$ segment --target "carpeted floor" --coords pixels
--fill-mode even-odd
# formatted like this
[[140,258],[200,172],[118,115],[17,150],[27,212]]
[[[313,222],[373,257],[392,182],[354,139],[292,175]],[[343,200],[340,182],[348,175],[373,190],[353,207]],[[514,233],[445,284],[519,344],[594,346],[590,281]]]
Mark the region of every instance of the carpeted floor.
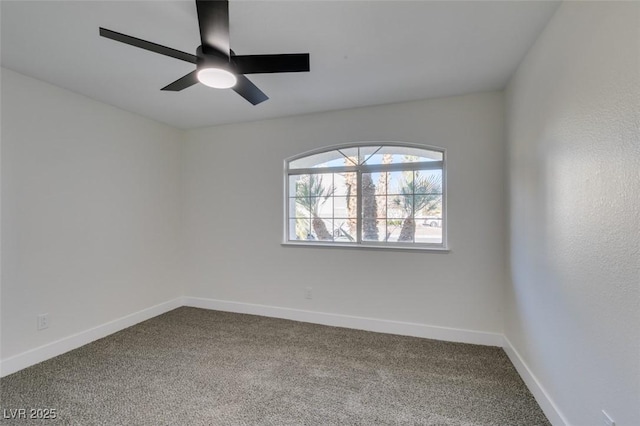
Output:
[[[291,321],[183,307],[117,333],[68,353],[0,379],[0,424],[149,425],[370,425],[376,424],[437,425],[545,425],[549,423],[502,350],[498,348],[436,341],[316,325]],[[57,417],[55,421],[5,419],[13,408],[56,408]]]

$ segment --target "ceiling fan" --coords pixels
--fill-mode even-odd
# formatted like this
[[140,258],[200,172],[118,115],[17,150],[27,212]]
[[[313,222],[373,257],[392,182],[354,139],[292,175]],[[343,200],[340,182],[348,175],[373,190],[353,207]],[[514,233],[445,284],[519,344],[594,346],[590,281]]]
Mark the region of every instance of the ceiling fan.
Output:
[[229,36],[229,4],[227,0],[196,0],[196,5],[202,45],[197,48],[195,55],[177,50],[100,27],[99,32],[101,36],[147,50],[195,64],[196,69],[161,89],[165,91],[181,91],[199,82],[214,88],[231,88],[255,106],[269,98],[243,74],[295,72],[306,72],[310,70],[308,53],[296,54],[237,55],[230,49]]

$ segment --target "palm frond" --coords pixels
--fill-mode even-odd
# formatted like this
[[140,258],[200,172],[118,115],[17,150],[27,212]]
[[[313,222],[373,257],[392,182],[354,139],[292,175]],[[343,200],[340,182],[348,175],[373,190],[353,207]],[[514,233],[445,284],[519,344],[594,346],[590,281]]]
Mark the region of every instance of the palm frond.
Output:
[[335,187],[332,185],[326,188],[323,183],[323,177],[320,175],[311,174],[302,176],[296,183],[296,204],[316,217],[319,209],[335,192]]
[[442,187],[442,183],[441,176],[437,175],[420,176],[417,172],[414,179],[405,178],[399,190],[400,194],[393,201],[394,205],[403,209],[408,216],[425,209],[428,212],[436,210],[440,203]]

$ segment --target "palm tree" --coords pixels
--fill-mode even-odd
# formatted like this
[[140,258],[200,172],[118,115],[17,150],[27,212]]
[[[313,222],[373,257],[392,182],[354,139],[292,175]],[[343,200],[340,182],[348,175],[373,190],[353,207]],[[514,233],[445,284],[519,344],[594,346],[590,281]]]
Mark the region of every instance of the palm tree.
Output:
[[416,212],[423,210],[427,213],[437,210],[440,206],[440,201],[442,184],[441,177],[437,175],[431,175],[422,177],[416,172],[415,178],[411,179],[405,178],[400,189],[401,194],[394,199],[394,204],[404,210],[406,216],[403,222],[398,242],[414,241],[415,231],[416,228],[414,216]]
[[[357,174],[354,172],[345,173],[345,184],[347,191],[347,211],[349,231],[351,235],[356,235],[357,231],[357,208],[356,199],[358,190],[357,187]],[[358,163],[358,157],[352,157],[345,157],[344,162],[346,166],[351,166]]]
[[319,216],[319,209],[329,198],[333,196],[335,190],[334,186],[328,187],[323,186],[323,180],[321,175],[310,174],[299,179],[296,183],[296,204],[311,216],[313,229],[316,235],[319,240],[332,240],[332,234],[328,231],[324,222]]
[[[379,177],[378,184],[376,190],[377,194],[387,194],[387,187],[389,180],[390,172],[381,172]],[[387,218],[387,207],[386,202],[383,202],[379,205],[377,205],[377,212],[378,217],[383,218]],[[392,154],[386,153],[382,157],[382,164],[385,165],[391,164],[393,162],[393,158]],[[392,232],[387,228],[386,219],[383,222],[383,227],[386,231],[384,239],[385,243],[389,238]]]
[[378,240],[377,214],[376,191],[376,186],[373,181],[371,173],[362,173],[362,217],[362,235],[364,240],[374,241]]

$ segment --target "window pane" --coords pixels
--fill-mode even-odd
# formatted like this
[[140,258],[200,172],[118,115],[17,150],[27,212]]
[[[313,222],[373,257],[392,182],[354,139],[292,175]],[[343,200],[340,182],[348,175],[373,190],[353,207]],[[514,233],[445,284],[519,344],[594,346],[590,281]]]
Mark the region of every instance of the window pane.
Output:
[[381,150],[381,146],[377,145],[379,146],[364,146],[359,148],[359,164],[370,164],[368,161],[374,153],[376,153],[380,148]]
[[378,241],[383,242],[387,241],[387,219],[378,219],[377,225],[378,225],[379,236]]
[[295,197],[299,183],[299,182],[308,181],[309,177],[308,175],[290,175],[289,178],[289,197]]
[[415,193],[428,194],[442,194],[442,170],[416,170],[414,173],[414,189]]
[[289,219],[289,238],[292,240],[307,240],[312,239],[311,228],[311,224],[309,219],[299,218],[295,219]]
[[342,166],[354,166],[358,165],[359,161],[359,151],[357,147],[351,148],[344,148],[339,150],[343,156]]
[[[386,219],[377,219],[373,220],[363,220],[363,228],[362,241],[385,241],[386,233]],[[368,226],[367,230],[365,230],[364,226]]]
[[315,215],[322,218],[332,218],[334,215],[334,206],[333,197],[326,198],[322,197],[317,197],[317,203],[316,201],[317,210]]
[[421,218],[416,218],[416,223],[421,226],[437,228],[442,228],[442,218],[434,216],[429,217]]
[[401,171],[397,172],[392,172],[388,173],[388,194],[401,194],[404,192],[412,193],[413,177],[414,173],[411,171]]
[[333,201],[334,203],[334,217],[348,218],[349,217],[356,217],[357,211],[356,204],[357,200],[356,197],[335,197]]
[[387,181],[386,175],[390,173],[384,173],[377,172],[373,173],[362,173],[362,180],[363,188],[368,184],[367,188],[375,193],[374,195],[386,195]]
[[317,214],[320,207],[325,201],[333,195],[333,174],[312,174],[308,175],[301,175],[295,182],[296,191],[295,194],[300,200],[306,200],[307,205],[303,205],[299,203],[302,207],[306,208],[315,214]]
[[415,217],[418,218],[435,218],[442,219],[442,195],[424,194],[416,194],[414,197],[416,206]]
[[330,219],[324,219],[316,218],[312,219],[304,218],[297,218],[295,219],[290,219],[289,235],[292,240],[317,241],[333,241],[333,221]]
[[403,219],[406,215],[404,207],[402,200],[402,197],[395,195],[391,195],[387,197],[387,210],[386,217],[389,219]]
[[[443,161],[443,153],[441,152],[409,147],[389,146],[383,146],[376,154],[374,157],[382,159],[386,156],[392,156],[391,161],[384,164],[390,164],[433,161]],[[378,162],[372,162],[373,158],[366,163],[369,164],[379,164],[383,163],[382,161]]]
[[403,218],[398,225],[399,231],[397,238],[397,242],[405,243],[409,243],[414,242],[414,239],[416,231],[416,224],[415,220],[410,216]]
[[347,243],[352,242],[356,242],[357,236],[355,232],[350,230],[350,223],[349,219],[334,219],[334,241],[339,242],[345,242]]
[[399,236],[403,221],[403,219],[388,219],[386,223],[386,235],[387,241],[392,242],[397,242]]
[[373,179],[376,184],[376,188],[377,188],[376,192],[381,195],[388,193],[388,183],[390,176],[390,172],[382,172],[380,173],[373,173],[372,176]]
[[376,186],[371,173],[363,173],[362,176],[362,195],[365,196],[374,196],[376,191]]
[[289,170],[298,169],[326,167],[344,166],[344,157],[337,149],[332,151],[320,153],[294,160],[289,163]]
[[363,240],[376,241],[379,239],[379,235],[377,223],[376,187],[373,181],[371,173],[362,173],[362,180],[361,196],[362,208],[362,236]]
[[430,226],[428,223],[426,226],[422,220],[416,220],[416,225],[415,242],[417,243],[442,244],[442,226]]
[[399,208],[395,205],[395,196],[391,195],[386,197],[386,205],[384,209],[385,217],[389,219],[392,218],[396,218],[401,216],[402,215],[402,211],[397,209]]
[[387,197],[383,195],[384,196],[376,196],[375,198],[376,202],[376,206],[377,218],[386,218],[387,216]]
[[333,220],[329,219],[322,219],[317,217],[312,219],[312,233],[316,240],[323,241],[333,241]]
[[311,216],[309,209],[310,202],[309,198],[295,197],[289,198],[290,202],[289,217],[292,218],[301,217],[306,218],[310,218]]
[[357,196],[357,173],[335,173],[334,176],[334,180],[335,196]]
[[327,173],[325,174],[320,174],[310,175],[310,182],[313,193],[311,195],[324,197],[333,196],[335,189],[333,182],[334,173]]
[[357,222],[358,224],[357,218],[336,218],[334,221],[334,230],[336,227],[341,229],[341,235],[346,234],[353,238],[354,240],[357,239]]
[[388,202],[388,206],[390,211],[388,214],[388,217],[399,218],[403,218],[414,215],[415,198],[413,194],[404,194],[398,195],[389,196],[390,202]]

